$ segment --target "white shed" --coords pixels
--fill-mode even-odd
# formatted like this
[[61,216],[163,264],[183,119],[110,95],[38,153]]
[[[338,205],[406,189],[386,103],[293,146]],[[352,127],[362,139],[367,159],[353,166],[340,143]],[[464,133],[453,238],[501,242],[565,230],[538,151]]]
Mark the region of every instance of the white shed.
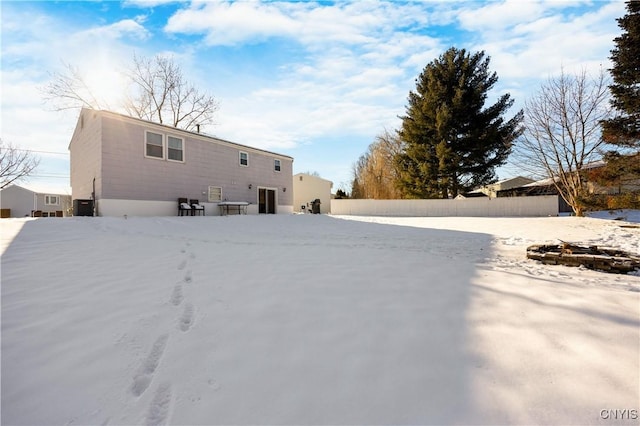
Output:
[[315,199],[320,199],[320,212],[324,214],[330,213],[331,203],[331,191],[333,183],[330,181],[311,174],[300,173],[293,176],[293,206],[295,212],[301,212],[310,208]]

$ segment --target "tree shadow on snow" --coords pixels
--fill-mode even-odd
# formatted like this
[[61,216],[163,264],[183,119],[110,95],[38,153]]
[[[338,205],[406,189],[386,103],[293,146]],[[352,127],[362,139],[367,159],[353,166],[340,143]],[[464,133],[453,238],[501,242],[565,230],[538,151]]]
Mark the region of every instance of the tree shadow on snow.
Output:
[[[467,312],[477,263],[490,256],[491,237],[485,234],[420,228],[343,220],[326,216],[298,215],[286,219],[268,218],[269,228],[261,238],[266,243],[252,247],[243,246],[237,253],[247,265],[268,264],[270,279],[262,281],[259,273],[244,271],[241,284],[225,295],[229,299],[242,300],[242,324],[225,324],[218,340],[220,347],[235,346],[226,353],[219,354],[215,364],[227,374],[219,382],[234,381],[234,390],[215,402],[216,417],[223,423],[313,424],[446,424],[462,422],[470,402],[470,371],[475,363],[475,356],[467,338]],[[242,395],[242,407],[238,407],[237,395]]]

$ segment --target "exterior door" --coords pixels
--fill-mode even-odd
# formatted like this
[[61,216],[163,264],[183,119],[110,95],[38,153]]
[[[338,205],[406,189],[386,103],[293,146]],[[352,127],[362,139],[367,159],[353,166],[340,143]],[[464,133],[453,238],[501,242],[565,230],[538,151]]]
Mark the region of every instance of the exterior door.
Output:
[[264,214],[276,214],[276,194],[275,190],[271,189],[263,188],[259,188],[258,201],[259,213]]

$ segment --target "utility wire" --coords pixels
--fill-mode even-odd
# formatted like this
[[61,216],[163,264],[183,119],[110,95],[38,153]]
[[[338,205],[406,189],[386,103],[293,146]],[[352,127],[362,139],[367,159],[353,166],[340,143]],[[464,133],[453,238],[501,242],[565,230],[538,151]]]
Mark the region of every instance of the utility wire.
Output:
[[71,153],[67,152],[60,152],[46,151],[34,150],[18,148],[14,148],[14,150],[18,151],[22,151],[26,152],[35,153],[51,154],[60,155],[68,155]]

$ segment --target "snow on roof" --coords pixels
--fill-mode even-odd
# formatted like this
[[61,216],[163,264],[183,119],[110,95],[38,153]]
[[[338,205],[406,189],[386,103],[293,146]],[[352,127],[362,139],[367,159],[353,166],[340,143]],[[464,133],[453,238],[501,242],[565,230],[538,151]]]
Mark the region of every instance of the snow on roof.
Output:
[[548,178],[533,182],[528,184],[522,185],[522,187],[532,187],[543,186],[552,185],[554,181],[558,179],[557,177],[553,178]]

